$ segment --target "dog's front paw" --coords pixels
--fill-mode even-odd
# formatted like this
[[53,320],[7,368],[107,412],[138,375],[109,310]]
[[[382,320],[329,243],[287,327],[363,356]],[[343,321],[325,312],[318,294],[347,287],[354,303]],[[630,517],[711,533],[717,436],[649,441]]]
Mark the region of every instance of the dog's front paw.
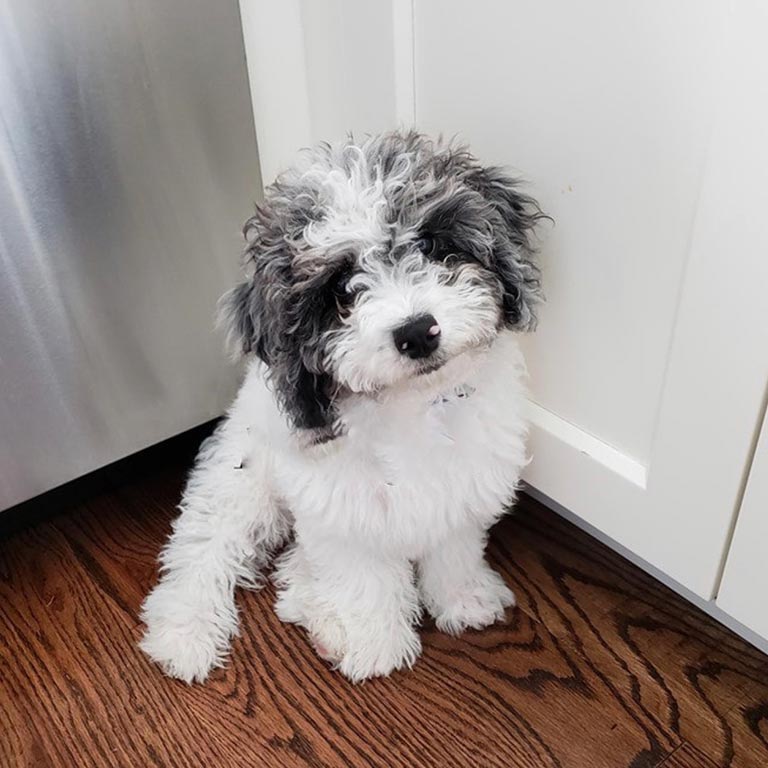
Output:
[[145,601],[141,617],[147,628],[139,646],[166,674],[190,684],[194,682],[203,682],[213,668],[221,666],[227,654],[231,637],[236,631],[236,617],[226,613],[217,615],[208,605],[181,602],[178,597],[160,585]]
[[487,568],[470,581],[442,600],[440,605],[433,611],[438,629],[449,634],[458,635],[468,628],[481,629],[505,618],[505,608],[515,605],[515,596],[496,572]]
[[140,643],[140,647],[168,676],[180,679],[189,684],[196,682],[203,682],[214,667],[221,665],[224,653],[211,639],[210,634],[193,625],[180,626],[159,622],[148,629]]
[[370,678],[387,676],[396,670],[412,667],[422,651],[419,636],[411,626],[393,628],[387,627],[378,632],[374,628],[363,632],[352,632],[348,634],[346,649],[338,665],[338,670],[353,682],[360,682]]

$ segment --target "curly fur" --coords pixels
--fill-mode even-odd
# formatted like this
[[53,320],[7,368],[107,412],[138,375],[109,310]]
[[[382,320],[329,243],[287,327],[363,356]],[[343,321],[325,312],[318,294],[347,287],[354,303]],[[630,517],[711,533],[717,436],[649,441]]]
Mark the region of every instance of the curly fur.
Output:
[[[362,321],[366,304],[375,303],[373,285],[383,294],[383,282],[396,280],[399,271],[416,292],[420,284],[452,282],[469,293],[483,286],[495,306],[501,296],[503,325],[514,330],[533,330],[536,305],[541,300],[539,274],[530,235],[542,215],[535,201],[520,192],[518,182],[499,168],[483,168],[463,146],[438,145],[418,132],[374,136],[361,144],[321,145],[307,154],[304,163],[282,174],[267,192],[266,199],[245,226],[247,263],[254,275],[224,298],[222,310],[233,337],[245,353],[253,352],[267,364],[276,395],[295,425],[302,428],[327,428],[333,417],[330,400],[334,384],[352,385],[352,389],[375,389],[379,382],[360,367],[344,366],[350,381],[334,381],[328,370],[333,348],[355,348],[358,357],[364,354],[349,326]],[[359,291],[356,301],[358,312],[340,316],[329,282],[344,271],[357,272],[350,289]],[[446,240],[443,265],[429,264],[413,252],[413,243],[423,231]],[[451,255],[455,257],[449,266],[444,266]]]
[[[525,457],[522,413],[524,367],[514,332],[533,330],[541,294],[532,233],[543,213],[503,169],[482,167],[465,147],[435,142],[416,132],[395,133],[315,148],[273,184],[245,227],[247,279],[222,298],[221,317],[232,344],[251,360],[245,382],[224,424],[202,449],[181,504],[181,514],[162,556],[161,580],[143,607],[147,630],[142,647],[172,676],[199,681],[223,659],[236,628],[235,585],[253,586],[270,553],[293,532],[294,543],[278,562],[279,616],[306,626],[318,650],[355,681],[413,664],[421,649],[416,628],[422,605],[437,618],[439,628],[455,633],[499,619],[514,596],[482,558],[488,528],[512,498]],[[393,332],[417,317],[430,317],[440,341],[428,355],[409,356],[393,342]]]

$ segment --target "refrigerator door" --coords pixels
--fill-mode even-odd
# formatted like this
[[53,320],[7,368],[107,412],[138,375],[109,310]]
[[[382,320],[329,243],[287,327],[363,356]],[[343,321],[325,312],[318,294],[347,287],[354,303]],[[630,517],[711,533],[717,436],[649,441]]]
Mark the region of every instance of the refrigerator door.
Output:
[[216,300],[236,280],[242,243],[241,225],[262,193],[237,0],[23,0],[0,0],[0,510],[8,507],[220,414],[234,391],[237,373],[222,353],[222,337],[212,329]]

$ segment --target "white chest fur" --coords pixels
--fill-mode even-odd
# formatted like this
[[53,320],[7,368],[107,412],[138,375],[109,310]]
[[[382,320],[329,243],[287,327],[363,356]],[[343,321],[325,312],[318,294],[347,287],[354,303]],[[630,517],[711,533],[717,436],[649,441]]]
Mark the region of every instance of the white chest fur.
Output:
[[378,399],[357,397],[347,404],[342,414],[347,429],[344,435],[322,446],[299,450],[291,442],[277,441],[274,466],[276,490],[293,513],[297,532],[346,538],[380,548],[390,546],[415,558],[450,531],[472,520],[488,525],[502,513],[505,502],[510,501],[525,460],[525,425],[522,415],[524,366],[514,338],[506,333],[481,357],[468,361],[431,386],[392,394]]

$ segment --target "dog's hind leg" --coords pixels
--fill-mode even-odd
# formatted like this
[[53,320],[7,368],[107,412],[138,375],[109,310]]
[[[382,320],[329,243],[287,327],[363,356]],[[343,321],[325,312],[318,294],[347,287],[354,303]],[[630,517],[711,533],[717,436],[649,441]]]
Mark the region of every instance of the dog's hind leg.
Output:
[[229,417],[202,446],[179,507],[182,513],[174,523],[172,534],[160,557],[162,578],[144,602],[141,617],[147,627],[140,647],[168,674],[188,682],[203,681],[213,667],[221,665],[227,653],[232,636],[237,633],[238,621],[234,592],[237,585],[252,587],[260,585],[261,572],[272,549],[279,545],[287,533],[288,521],[270,493],[268,452],[255,447],[236,403]]

